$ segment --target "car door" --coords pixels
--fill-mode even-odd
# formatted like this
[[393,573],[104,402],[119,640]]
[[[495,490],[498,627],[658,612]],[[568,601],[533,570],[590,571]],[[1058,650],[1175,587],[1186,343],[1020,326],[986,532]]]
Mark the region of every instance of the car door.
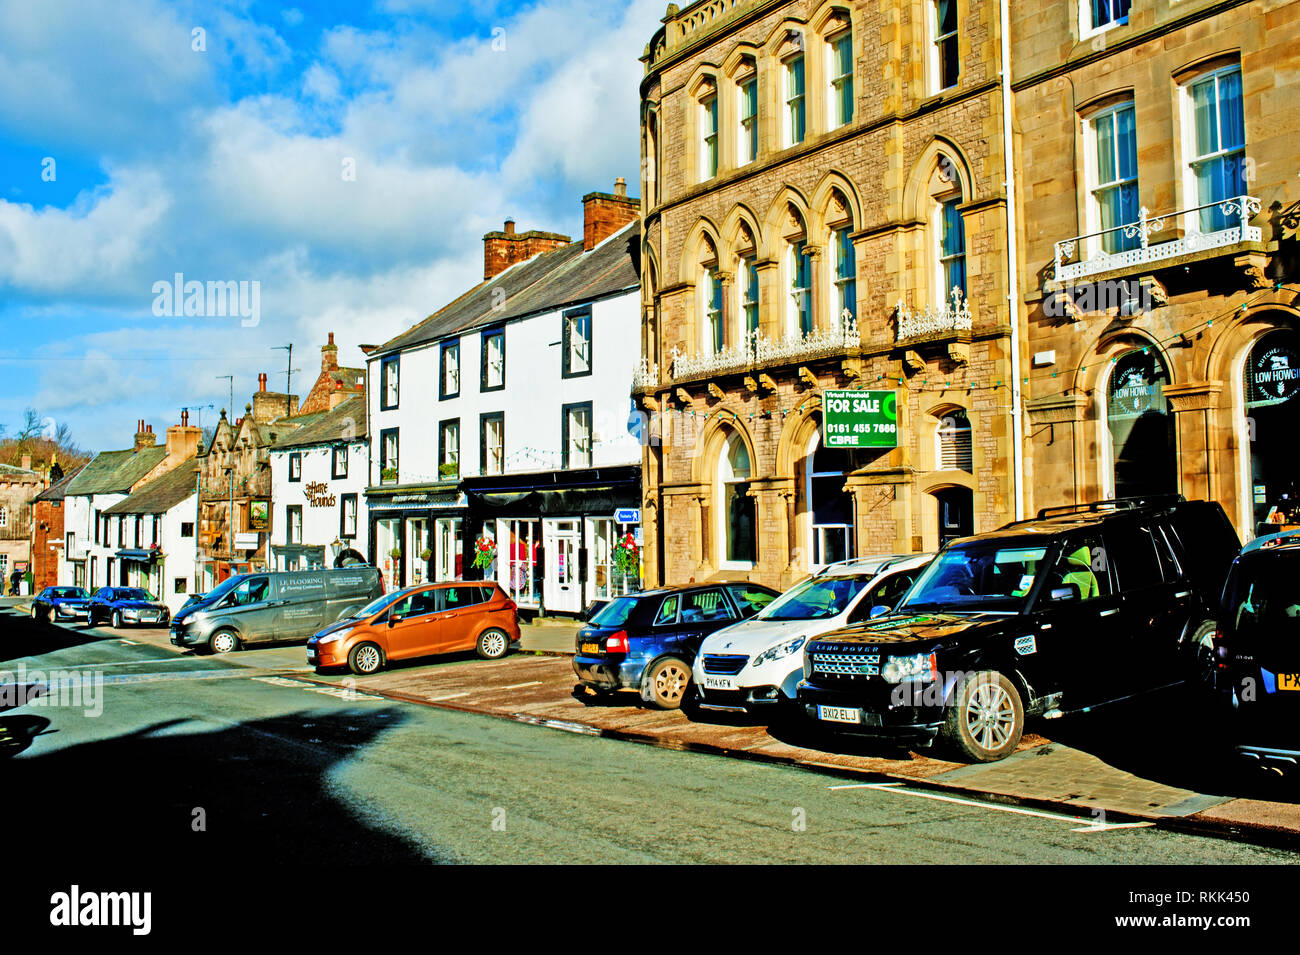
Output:
[[1179,598],[1178,577],[1167,578],[1153,535],[1153,520],[1147,518],[1113,522],[1104,531],[1122,599],[1123,618],[1118,632],[1111,635],[1117,649],[1127,664],[1116,667],[1119,689],[1128,693],[1180,681],[1184,675],[1180,665],[1179,644],[1186,616],[1190,592]]
[[278,622],[279,608],[272,605],[274,593],[269,575],[251,575],[242,581],[227,595],[222,605],[222,623],[228,623],[237,629],[243,642],[248,643],[273,641],[279,638]]
[[395,603],[389,610],[386,623],[387,656],[391,659],[402,659],[438,653],[441,630],[442,589],[414,591]]
[[721,587],[717,587],[685,592],[682,596],[677,633],[674,640],[674,651],[688,662],[692,662],[706,636],[738,621],[739,616],[725,596]]
[[1073,708],[1111,698],[1115,694],[1117,665],[1122,666],[1124,659],[1116,644],[1123,627],[1123,602],[1114,582],[1114,576],[1103,536],[1095,530],[1070,536],[1062,542],[1054,562],[1040,588],[1030,611],[1024,617],[1024,626],[1013,634],[1011,651],[1030,684],[1041,694],[1062,692],[1064,707]]
[[437,639],[439,652],[451,652],[471,649],[475,647],[484,608],[483,592],[488,589],[477,585],[456,585],[438,590],[442,600],[438,616],[440,623],[440,633]]

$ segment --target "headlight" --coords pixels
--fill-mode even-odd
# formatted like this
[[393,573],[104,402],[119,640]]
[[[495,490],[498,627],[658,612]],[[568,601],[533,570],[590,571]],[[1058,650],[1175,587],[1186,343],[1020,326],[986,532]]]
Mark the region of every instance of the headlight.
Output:
[[759,666],[766,662],[778,660],[791,654],[798,650],[804,645],[806,638],[801,636],[768,649],[757,655],[752,662],[752,666]]
[[933,682],[936,678],[937,668],[934,654],[917,654],[919,655],[901,657],[895,656],[889,657],[881,670],[881,677],[889,683],[915,682]]
[[318,645],[335,642],[349,635],[355,627],[348,627],[333,632],[318,639]]

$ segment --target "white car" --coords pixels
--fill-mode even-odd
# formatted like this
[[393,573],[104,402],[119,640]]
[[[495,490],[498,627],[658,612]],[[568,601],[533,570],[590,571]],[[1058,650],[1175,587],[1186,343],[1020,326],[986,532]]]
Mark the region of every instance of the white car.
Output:
[[705,639],[696,657],[692,677],[698,694],[697,703],[703,709],[740,712],[796,701],[796,686],[803,674],[803,647],[808,640],[823,633],[866,620],[896,605],[934,555],[926,553],[862,558],[833,564],[780,595],[753,618],[718,631]]

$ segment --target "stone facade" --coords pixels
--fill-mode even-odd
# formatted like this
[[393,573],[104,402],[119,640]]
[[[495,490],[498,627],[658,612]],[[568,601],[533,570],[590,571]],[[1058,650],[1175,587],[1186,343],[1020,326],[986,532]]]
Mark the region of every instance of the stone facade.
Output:
[[[1133,4],[1126,22],[1095,31],[1058,0],[1020,0],[1011,7],[1022,257],[1021,276],[1029,352],[1036,356],[1026,372],[1032,507],[1072,504],[1140,490],[1165,490],[1220,501],[1245,540],[1256,534],[1261,517],[1275,506],[1294,512],[1297,493],[1289,446],[1296,418],[1290,372],[1300,361],[1296,227],[1300,211],[1296,172],[1300,149],[1300,3],[1271,1]],[[1058,249],[1057,243],[1100,230],[1097,157],[1111,145],[1095,130],[1117,111],[1133,116],[1136,196],[1121,219],[1146,224],[1113,256],[1096,235]],[[1218,75],[1219,147],[1245,142],[1230,161],[1238,165],[1239,188],[1259,203],[1247,205],[1244,233],[1237,203],[1216,221],[1185,213],[1207,201],[1196,177],[1199,130],[1207,122],[1192,100]],[[1139,438],[1132,414],[1125,414],[1121,375],[1148,362],[1147,388],[1128,389],[1151,425]],[[1245,383],[1255,375],[1263,390]]]
[[[651,418],[652,439],[644,455],[646,563],[650,583],[738,575],[780,587],[844,552],[819,538],[819,495],[848,494],[852,501],[848,555],[908,552],[938,547],[942,500],[957,508],[968,532],[992,529],[1012,517],[1011,368],[1002,122],[997,74],[997,5],[956,4],[957,81],[941,89],[928,3],[716,0],[675,9],[647,48],[643,84],[643,355],[636,396]],[[811,477],[824,388],[888,389],[897,395],[899,446],[883,452],[854,452],[834,486]],[[751,560],[727,559],[733,514],[749,520],[724,487],[737,440],[747,451],[756,548]],[[964,229],[965,297],[952,302],[944,259],[944,207]],[[969,421],[970,460],[940,461],[939,429]],[[852,67],[852,116],[844,123],[835,63],[846,35]],[[792,92],[803,92],[804,141],[793,134]],[[841,307],[845,273],[857,286],[848,318]],[[795,293],[799,251],[806,249],[805,292]],[[755,80],[756,120],[746,126],[750,80]]]
[[22,466],[0,465],[0,528],[0,592],[9,593],[11,575],[17,570],[25,573],[30,569],[32,516],[32,500],[46,485],[44,478],[30,467],[30,458],[25,458]]

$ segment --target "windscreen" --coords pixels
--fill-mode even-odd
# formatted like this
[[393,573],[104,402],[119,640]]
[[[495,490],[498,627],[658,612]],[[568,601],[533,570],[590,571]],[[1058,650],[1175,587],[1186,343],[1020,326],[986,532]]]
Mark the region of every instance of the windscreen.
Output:
[[411,587],[382,595],[363,607],[354,614],[357,619],[371,616],[383,610],[410,593]]
[[842,613],[872,578],[872,574],[859,576],[813,578],[793,588],[773,601],[758,616],[760,620],[800,620],[827,619]]
[[1022,610],[1039,572],[1045,565],[1046,547],[1006,541],[971,541],[942,551],[922,574],[897,609],[901,612],[947,609],[956,610]]

